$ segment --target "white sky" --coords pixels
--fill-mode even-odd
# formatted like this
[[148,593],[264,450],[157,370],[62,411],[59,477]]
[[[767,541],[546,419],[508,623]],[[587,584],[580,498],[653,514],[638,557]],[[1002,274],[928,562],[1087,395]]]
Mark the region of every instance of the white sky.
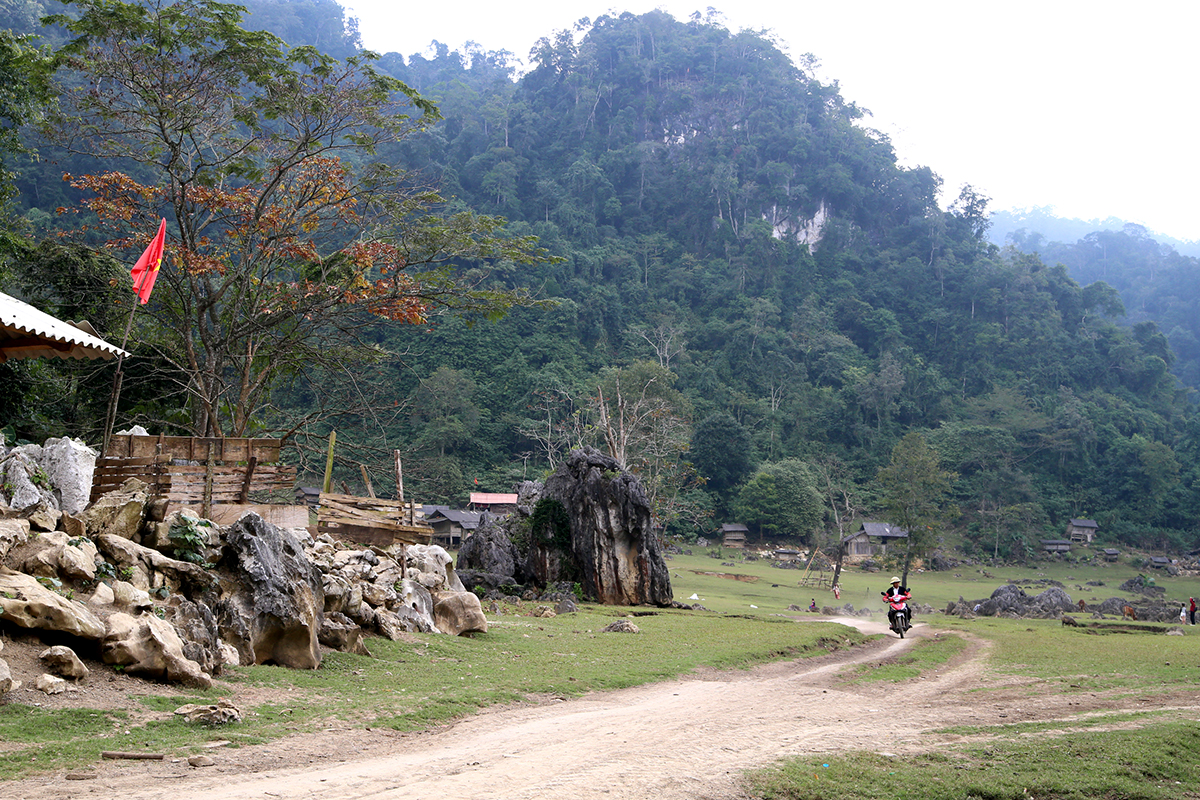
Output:
[[1099,220],[1113,215],[1184,240],[1200,240],[1200,158],[1195,151],[1200,120],[1197,90],[1200,77],[1200,4],[1193,0],[1144,0],[1140,3],[1105,0],[1010,0],[1006,2],[837,0],[803,3],[774,0],[737,0],[722,6],[680,0],[629,0],[619,5],[587,0],[449,0],[443,3],[398,3],[393,0],[341,0],[360,21],[365,46],[380,52],[421,53],[435,39],[455,49],[471,40],[490,50],[508,50],[524,61],[536,40],[586,17],[660,8],[683,20],[714,5],[731,29],[770,29],[793,57],[812,52],[821,64],[819,78],[840,83],[842,96],[873,113],[868,124],[890,136],[902,165],[928,165],[944,179],[944,208],[967,182],[992,199],[991,210],[1052,206],[1060,216]]

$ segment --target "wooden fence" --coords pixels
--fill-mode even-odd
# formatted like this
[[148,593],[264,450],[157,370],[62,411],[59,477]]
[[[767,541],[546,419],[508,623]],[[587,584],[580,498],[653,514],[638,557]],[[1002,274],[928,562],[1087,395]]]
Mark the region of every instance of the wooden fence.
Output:
[[318,534],[328,534],[342,541],[385,548],[395,543],[414,544],[430,544],[434,530],[423,521],[423,514],[415,504],[399,501],[322,492],[320,496],[318,515]]
[[[128,478],[136,478],[149,484],[149,494],[183,506],[200,505],[207,514],[215,504],[291,502],[296,476],[296,467],[273,464],[279,459],[281,442],[275,439],[233,439],[126,435],[113,437],[105,454],[97,459],[91,495],[92,500],[118,488]],[[189,461],[194,463],[172,463],[172,461]]]

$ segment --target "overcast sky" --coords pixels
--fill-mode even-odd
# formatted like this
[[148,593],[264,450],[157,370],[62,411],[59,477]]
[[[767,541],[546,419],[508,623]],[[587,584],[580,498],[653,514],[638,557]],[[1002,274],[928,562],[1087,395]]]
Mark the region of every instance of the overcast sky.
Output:
[[[770,30],[793,57],[812,52],[821,63],[819,78],[839,82],[843,97],[872,112],[867,124],[890,136],[902,165],[928,165],[944,179],[943,207],[969,182],[992,199],[992,211],[1052,206],[1058,215],[1091,220],[1116,216],[1184,240],[1200,240],[1200,160],[1197,156],[1200,2],[1175,0],[1115,3],[1110,0],[1012,0],[997,3],[852,0],[781,4],[778,0],[740,0],[715,7],[730,29]],[[454,49],[471,40],[490,50],[509,50],[524,61],[536,40],[586,17],[660,8],[685,21],[695,10],[707,14],[708,2],[629,0],[619,5],[585,0],[452,0],[440,3],[398,3],[394,0],[341,0],[360,21],[365,46],[381,52],[423,53],[434,38]]]

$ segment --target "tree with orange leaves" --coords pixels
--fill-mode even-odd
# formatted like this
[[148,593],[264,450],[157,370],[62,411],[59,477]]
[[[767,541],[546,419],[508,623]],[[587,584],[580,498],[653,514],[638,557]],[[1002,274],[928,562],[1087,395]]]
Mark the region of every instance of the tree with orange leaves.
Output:
[[72,151],[114,160],[125,170],[66,177],[89,198],[83,203],[101,223],[107,248],[140,249],[160,216],[169,219],[166,255],[142,337],[165,363],[183,398],[187,426],[194,435],[245,435],[281,380],[322,366],[332,368],[384,357],[360,335],[381,319],[404,324],[424,323],[441,311],[496,313],[535,301],[520,292],[488,286],[486,265],[495,261],[533,263],[548,258],[531,237],[505,237],[501,218],[445,212],[442,198],[381,158],[379,150],[438,121],[438,109],[406,85],[373,69],[370,52],[341,62],[305,46],[289,50],[274,35],[240,28],[242,8],[209,0],[152,0],[144,5],[108,0],[72,0],[79,16],[55,18],[75,37],[57,53],[59,65],[73,74],[54,127],[56,138]]

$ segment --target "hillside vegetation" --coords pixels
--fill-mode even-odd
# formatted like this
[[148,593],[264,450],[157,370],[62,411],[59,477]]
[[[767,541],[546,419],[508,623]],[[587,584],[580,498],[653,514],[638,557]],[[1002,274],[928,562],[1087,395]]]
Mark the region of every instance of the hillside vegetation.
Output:
[[[730,31],[714,20],[652,13],[601,16],[540,40],[520,76],[510,54],[441,48],[429,57],[385,53],[375,65],[437,105],[443,120],[379,151],[386,160],[438,183],[445,208],[506,217],[508,236],[534,235],[553,256],[526,264],[457,259],[458,277],[481,289],[525,289],[552,307],[516,308],[497,322],[447,314],[420,325],[374,323],[360,334],[383,355],[348,378],[315,367],[282,377],[258,429],[291,432],[302,465],[319,474],[321,441],[332,426],[347,445],[338,473],[354,483],[359,460],[387,476],[391,448],[404,450],[406,489],[421,501],[459,503],[475,488],[504,492],[520,479],[541,477],[574,445],[601,445],[642,475],[666,531],[691,536],[737,516],[759,534],[819,544],[858,517],[882,517],[885,499],[875,477],[905,434],[917,432],[932,446],[953,482],[940,536],[977,554],[1027,560],[1073,516],[1098,520],[1102,539],[1150,548],[1190,549],[1198,546],[1200,428],[1187,392],[1200,372],[1172,367],[1196,338],[1182,319],[1165,336],[1148,301],[1129,328],[1116,276],[1077,269],[1069,253],[988,243],[987,199],[967,185],[948,208],[939,207],[937,166],[901,169],[888,139],[870,128],[867,114],[816,75],[813,56],[790,57],[765,33]],[[25,219],[48,231],[67,187],[36,195],[58,164],[30,163],[19,183]],[[294,426],[289,419],[347,387],[370,400],[369,411]],[[280,22],[277,31],[301,45],[304,31],[328,31],[335,3],[286,4],[311,23]],[[124,410],[163,428],[177,418],[156,393],[134,391]],[[3,410],[22,435],[40,434],[11,397]],[[259,0],[247,4],[262,20],[282,4]],[[95,428],[94,419],[83,413],[69,419],[81,433]],[[112,336],[124,319],[105,320]]]

